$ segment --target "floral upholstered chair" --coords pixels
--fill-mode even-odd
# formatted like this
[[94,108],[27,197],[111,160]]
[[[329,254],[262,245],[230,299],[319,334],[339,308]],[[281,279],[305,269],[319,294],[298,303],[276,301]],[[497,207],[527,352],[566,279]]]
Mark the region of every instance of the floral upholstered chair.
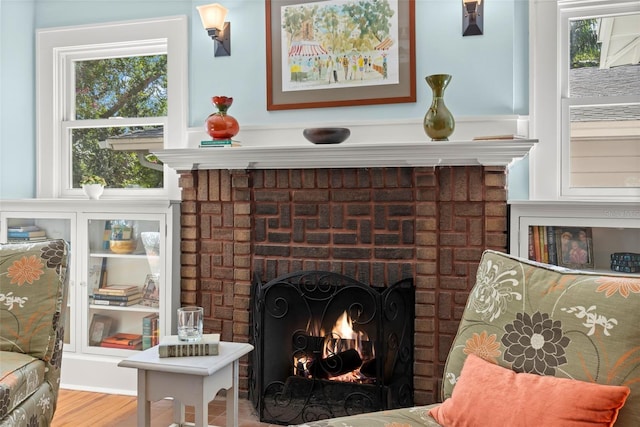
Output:
[[20,243],[0,244],[0,427],[27,427],[49,426],[56,407],[59,385],[64,332],[63,331],[68,281],[66,272],[68,255],[67,244],[62,240],[50,240],[34,243]]
[[442,392],[444,403],[308,422],[308,426],[483,426],[601,426],[640,427],[640,276],[608,274],[570,270],[537,263],[493,251],[486,251],[483,255],[477,273],[476,283],[470,293],[456,337],[449,352],[444,372]]

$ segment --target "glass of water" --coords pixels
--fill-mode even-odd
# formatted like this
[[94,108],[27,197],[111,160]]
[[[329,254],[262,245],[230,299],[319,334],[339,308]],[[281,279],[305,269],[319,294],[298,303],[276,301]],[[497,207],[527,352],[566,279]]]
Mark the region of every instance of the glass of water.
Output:
[[185,307],[181,307],[177,309],[178,338],[182,341],[193,342],[199,341],[202,337],[203,331],[203,317],[204,315],[202,307],[190,306]]

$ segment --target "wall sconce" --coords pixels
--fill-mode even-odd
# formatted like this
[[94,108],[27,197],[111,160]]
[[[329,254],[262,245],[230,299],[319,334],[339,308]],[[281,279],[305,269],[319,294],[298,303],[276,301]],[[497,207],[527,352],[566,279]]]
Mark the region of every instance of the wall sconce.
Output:
[[483,8],[484,4],[483,0],[462,0],[463,15],[462,20],[463,24],[462,28],[463,36],[482,35],[483,33]]
[[198,11],[200,15],[203,26],[207,31],[209,36],[214,40],[215,45],[214,52],[214,56],[230,56],[230,22],[225,22],[225,20],[228,10],[221,5],[216,3],[216,4],[197,6]]

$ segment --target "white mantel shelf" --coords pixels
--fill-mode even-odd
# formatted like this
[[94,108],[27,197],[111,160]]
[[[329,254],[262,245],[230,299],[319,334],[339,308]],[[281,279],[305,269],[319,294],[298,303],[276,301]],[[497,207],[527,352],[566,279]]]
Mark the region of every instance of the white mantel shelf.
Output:
[[386,144],[377,144],[358,143],[352,144],[268,146],[215,147],[171,149],[154,152],[165,164],[178,171],[217,169],[306,169],[329,168],[407,167],[464,166],[507,166],[513,161],[524,157],[538,140],[530,139],[514,139],[516,140],[399,142]]

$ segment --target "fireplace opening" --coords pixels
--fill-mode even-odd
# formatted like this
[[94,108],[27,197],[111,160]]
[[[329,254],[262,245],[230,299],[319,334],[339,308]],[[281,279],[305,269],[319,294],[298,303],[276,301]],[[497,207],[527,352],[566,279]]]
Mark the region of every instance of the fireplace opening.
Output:
[[251,399],[262,421],[280,424],[296,424],[341,416],[413,405],[413,349],[415,294],[412,278],[404,279],[390,286],[371,286],[346,276],[326,271],[304,271],[283,275],[264,284],[258,277],[254,278],[251,297],[252,343],[255,348],[252,353],[249,390]]

